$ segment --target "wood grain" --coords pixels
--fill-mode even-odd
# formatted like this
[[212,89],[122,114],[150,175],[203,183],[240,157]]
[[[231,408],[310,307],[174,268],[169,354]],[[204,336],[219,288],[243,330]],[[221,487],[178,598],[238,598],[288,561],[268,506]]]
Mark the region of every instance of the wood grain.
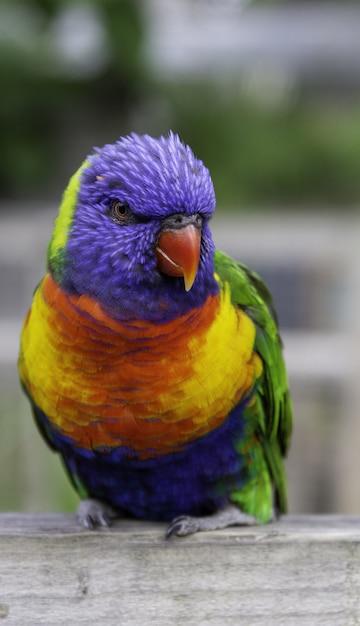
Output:
[[354,625],[360,623],[360,517],[323,516],[285,517],[274,524],[253,528],[232,528],[221,532],[201,533],[187,538],[164,540],[165,525],[134,521],[118,521],[111,530],[91,532],[78,529],[75,516],[54,514],[38,515],[2,513],[0,517],[0,617],[6,625],[89,625],[93,624],[179,626],[281,626]]

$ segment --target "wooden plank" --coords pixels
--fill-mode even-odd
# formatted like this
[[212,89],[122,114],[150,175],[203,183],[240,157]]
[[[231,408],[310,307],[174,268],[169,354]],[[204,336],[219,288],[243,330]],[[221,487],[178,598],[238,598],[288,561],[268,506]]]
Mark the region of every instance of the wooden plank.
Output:
[[2,513],[0,517],[0,616],[7,625],[89,625],[93,624],[179,626],[299,626],[309,625],[340,626],[360,623],[360,518],[333,516],[286,517],[271,525],[253,528],[232,528],[221,532],[201,533],[185,538],[164,539],[165,524],[121,520],[111,529],[92,532],[79,529],[74,515],[38,515]]

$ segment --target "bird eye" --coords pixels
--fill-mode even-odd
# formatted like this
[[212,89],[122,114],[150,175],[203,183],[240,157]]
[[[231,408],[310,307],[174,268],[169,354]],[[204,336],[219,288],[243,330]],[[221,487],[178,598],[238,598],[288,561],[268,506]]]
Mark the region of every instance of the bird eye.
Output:
[[119,222],[126,222],[131,215],[131,211],[129,206],[126,202],[122,202],[115,199],[111,205],[111,214],[114,221]]

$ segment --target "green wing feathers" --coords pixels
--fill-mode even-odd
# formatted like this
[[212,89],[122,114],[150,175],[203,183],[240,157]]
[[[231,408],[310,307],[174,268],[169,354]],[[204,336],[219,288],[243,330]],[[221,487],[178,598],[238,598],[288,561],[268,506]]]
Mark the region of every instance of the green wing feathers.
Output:
[[292,405],[289,392],[287,375],[283,358],[281,341],[278,330],[277,318],[273,305],[271,295],[259,276],[245,266],[235,261],[220,251],[215,252],[215,269],[221,281],[226,281],[230,286],[233,305],[240,307],[251,318],[255,325],[256,335],[254,349],[259,355],[263,363],[263,373],[257,388],[257,397],[248,410],[252,420],[256,420],[256,435],[259,440],[269,473],[275,489],[276,499],[276,505],[280,512],[285,512],[287,508],[287,500],[286,479],[283,461],[288,449],[292,428]]

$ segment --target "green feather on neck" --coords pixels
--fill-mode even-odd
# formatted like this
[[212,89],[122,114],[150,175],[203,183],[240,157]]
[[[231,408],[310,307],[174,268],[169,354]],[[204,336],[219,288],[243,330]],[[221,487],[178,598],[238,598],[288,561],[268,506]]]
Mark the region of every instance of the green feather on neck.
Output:
[[48,266],[54,274],[57,281],[61,281],[61,269],[63,265],[65,250],[73,219],[75,209],[77,201],[77,197],[80,186],[80,180],[82,172],[88,165],[88,160],[85,160],[81,166],[70,179],[67,187],[64,192],[58,214],[56,218],[51,238],[47,252]]

